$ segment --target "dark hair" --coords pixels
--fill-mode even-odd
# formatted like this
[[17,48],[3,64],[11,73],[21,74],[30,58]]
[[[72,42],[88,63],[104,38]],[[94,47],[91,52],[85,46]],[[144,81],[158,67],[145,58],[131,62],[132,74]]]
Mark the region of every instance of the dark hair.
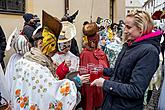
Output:
[[88,21],[84,21],[83,25],[85,25],[89,23]]

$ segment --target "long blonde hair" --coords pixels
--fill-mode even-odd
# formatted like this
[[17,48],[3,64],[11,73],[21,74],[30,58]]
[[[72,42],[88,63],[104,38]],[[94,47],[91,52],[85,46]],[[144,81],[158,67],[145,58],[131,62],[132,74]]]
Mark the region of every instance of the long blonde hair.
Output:
[[149,14],[145,11],[139,11],[138,10],[128,13],[126,17],[134,17],[135,18],[134,25],[141,29],[142,31],[142,35],[144,35],[152,32],[152,31],[154,27],[153,21]]

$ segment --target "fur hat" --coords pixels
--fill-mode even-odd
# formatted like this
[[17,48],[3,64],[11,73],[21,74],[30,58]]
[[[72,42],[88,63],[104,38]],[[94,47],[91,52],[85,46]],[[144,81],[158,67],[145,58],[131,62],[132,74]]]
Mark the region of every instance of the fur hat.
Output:
[[30,13],[27,13],[23,15],[23,17],[25,21],[25,22],[29,22],[30,20],[34,18],[34,15]]
[[71,23],[67,21],[63,21],[62,24],[62,29],[59,36],[58,41],[58,43],[63,43],[69,41],[74,37],[76,36],[76,30],[75,25],[74,25]]
[[95,35],[98,31],[98,27],[96,23],[94,22],[90,23],[87,23],[87,24],[83,26],[83,31],[84,35],[89,36],[87,37]]

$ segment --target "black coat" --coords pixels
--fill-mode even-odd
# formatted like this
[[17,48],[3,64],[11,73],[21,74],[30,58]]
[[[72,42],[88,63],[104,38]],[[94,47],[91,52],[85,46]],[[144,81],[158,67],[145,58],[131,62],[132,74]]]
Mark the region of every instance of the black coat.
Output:
[[74,54],[74,55],[79,57],[80,54],[79,53],[78,44],[77,46],[77,42],[74,37],[71,41],[71,45],[70,52]]
[[33,47],[34,41],[32,37],[34,30],[35,32],[36,27],[32,25],[26,24],[26,22],[23,28],[22,33],[22,34],[26,36],[27,37],[29,41],[32,45]]
[[3,59],[5,55],[4,52],[5,54],[6,42],[6,38],[1,26],[0,27],[0,62],[3,62]]
[[124,44],[122,49],[117,59],[114,69],[110,68],[108,69],[104,69],[104,74],[107,75],[111,76],[110,80],[106,80],[103,85],[103,88],[106,94],[105,99],[102,106],[102,110],[143,110],[143,106],[144,94],[148,86],[153,75],[157,69],[159,65],[160,41],[160,36],[156,36],[158,37],[153,37],[139,42],[135,42],[130,46],[129,47],[127,43]]

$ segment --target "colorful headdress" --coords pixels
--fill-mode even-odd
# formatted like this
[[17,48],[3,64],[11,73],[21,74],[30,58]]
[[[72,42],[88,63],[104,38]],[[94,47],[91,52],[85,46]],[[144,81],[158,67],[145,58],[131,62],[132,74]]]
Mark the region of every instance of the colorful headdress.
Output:
[[98,31],[99,30],[97,24],[94,22],[90,23],[89,23],[83,26],[83,31],[84,35],[89,36],[87,37],[91,36],[94,36]]
[[57,43],[58,37],[60,33],[62,28],[62,24],[60,23],[60,19],[59,21],[56,17],[54,17],[48,14],[44,11],[43,12],[43,16],[42,14],[43,18],[42,17],[43,21],[42,19],[43,24],[42,22],[43,29],[42,36],[44,37],[43,40],[43,44],[41,50],[45,55],[47,55],[52,52],[57,51]]
[[76,36],[76,30],[75,25],[74,25],[71,23],[67,21],[63,21],[62,24],[62,29],[58,39],[58,49],[61,53],[65,48],[70,48],[71,46],[71,39]]
[[62,22],[62,29],[59,36],[58,41],[58,43],[63,43],[69,41],[74,37],[76,36],[76,30],[75,25],[74,25],[71,23],[67,21],[63,21],[65,22]]

